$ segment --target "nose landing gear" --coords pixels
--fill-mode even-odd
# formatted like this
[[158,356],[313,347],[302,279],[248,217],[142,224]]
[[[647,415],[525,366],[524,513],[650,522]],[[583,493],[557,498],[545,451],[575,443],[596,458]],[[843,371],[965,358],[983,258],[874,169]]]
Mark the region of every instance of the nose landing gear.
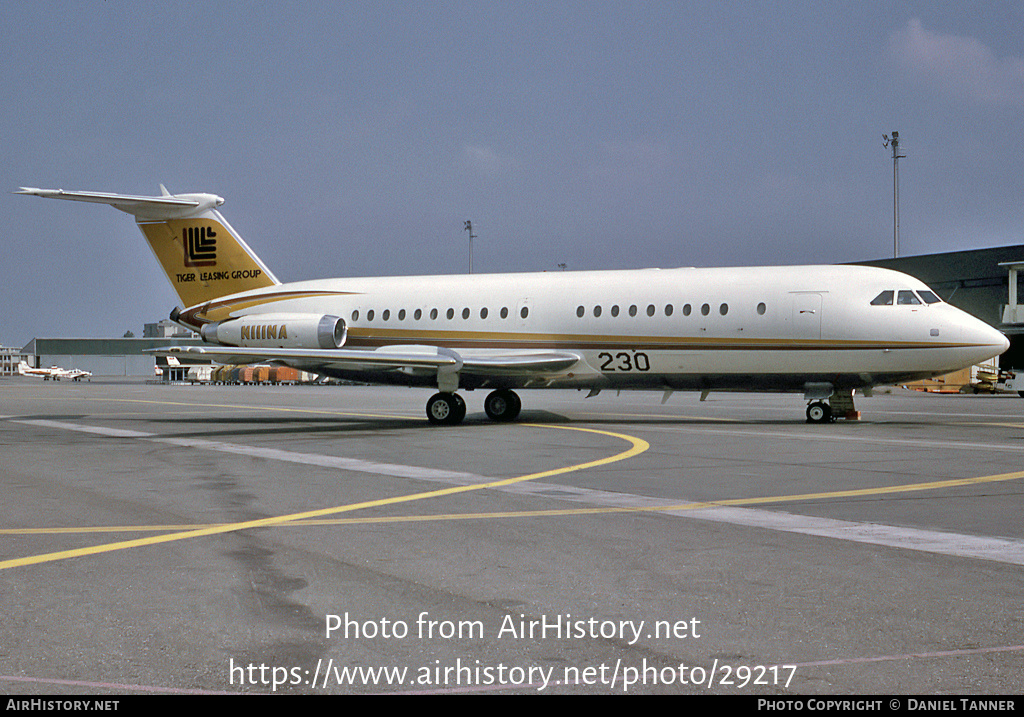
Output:
[[822,401],[816,401],[809,404],[806,411],[807,423],[827,423],[833,420],[832,410],[830,405]]
[[[841,418],[850,421],[859,421],[861,415],[854,405],[854,391],[850,389],[840,389],[834,391],[828,398],[827,402],[820,400],[820,396],[814,396],[815,400],[808,404],[806,416],[808,423],[829,423]],[[865,394],[870,396],[870,389],[865,389]]]

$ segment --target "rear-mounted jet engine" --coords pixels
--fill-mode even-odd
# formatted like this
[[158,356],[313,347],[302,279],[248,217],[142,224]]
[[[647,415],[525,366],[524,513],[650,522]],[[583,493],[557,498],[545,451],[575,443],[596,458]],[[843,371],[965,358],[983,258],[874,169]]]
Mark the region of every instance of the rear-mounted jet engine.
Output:
[[338,316],[288,313],[252,315],[203,325],[200,333],[205,342],[231,346],[277,348],[333,349],[342,347],[347,339],[347,327],[345,321]]

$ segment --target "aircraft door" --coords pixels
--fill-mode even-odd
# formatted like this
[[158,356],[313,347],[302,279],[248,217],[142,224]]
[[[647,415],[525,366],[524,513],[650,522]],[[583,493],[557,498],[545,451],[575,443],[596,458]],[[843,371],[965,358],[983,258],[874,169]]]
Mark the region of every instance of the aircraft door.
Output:
[[821,293],[813,292],[792,293],[792,315],[794,334],[794,338],[815,339],[821,339],[822,315],[822,307],[823,303]]

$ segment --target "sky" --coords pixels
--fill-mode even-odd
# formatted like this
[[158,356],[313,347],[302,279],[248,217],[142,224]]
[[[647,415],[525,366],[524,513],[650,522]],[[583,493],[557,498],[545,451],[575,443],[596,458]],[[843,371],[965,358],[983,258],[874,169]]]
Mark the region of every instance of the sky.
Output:
[[289,3],[5,0],[0,6],[0,198],[5,246],[0,258],[0,345],[20,347],[34,337],[117,337],[168,316],[176,297],[130,216],[109,207],[13,195],[19,186],[142,194],[201,191],[225,197],[221,212],[283,282],[326,277],[463,273],[469,270],[467,220],[474,224],[473,260],[476,273],[660,267],[839,263],[887,257],[893,253],[893,161],[881,135],[899,131],[905,155],[899,163],[901,256],[1024,243],[1020,172],[1024,161],[1024,7],[1018,2],[575,2],[511,0]]

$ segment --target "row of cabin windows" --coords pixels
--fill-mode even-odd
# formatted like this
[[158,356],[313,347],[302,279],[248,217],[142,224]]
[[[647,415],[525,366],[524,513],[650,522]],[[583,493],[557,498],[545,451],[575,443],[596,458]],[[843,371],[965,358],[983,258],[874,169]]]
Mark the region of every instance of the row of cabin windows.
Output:
[[[668,304],[663,307],[664,316],[669,317],[673,315],[675,311],[674,305]],[[681,307],[682,316],[690,316],[694,308],[688,303]],[[711,312],[711,304],[705,303],[700,307],[701,316],[708,316]],[[722,303],[718,308],[718,313],[722,316],[726,316],[729,311],[728,303]],[[600,305],[595,305],[592,310],[593,317],[601,317],[604,308]],[[621,308],[617,305],[612,305],[609,310],[609,314],[613,317],[619,316]],[[652,317],[657,313],[656,305],[650,304],[646,309],[647,316]],[[631,317],[637,316],[639,308],[635,305],[631,305],[626,312]],[[576,312],[577,317],[583,318],[587,312],[586,307],[579,305]],[[757,304],[757,313],[763,316],[767,309],[765,302]]]
[[[387,309],[380,312],[380,319],[385,322],[390,320],[392,316],[391,310]],[[416,308],[412,313],[413,320],[418,321],[423,318],[424,311]],[[438,308],[432,308],[428,314],[430,320],[437,320],[440,314]],[[400,309],[396,315],[397,321],[405,321],[407,317],[406,309]],[[507,319],[509,315],[508,307],[502,307],[498,313],[501,319]],[[366,321],[372,322],[377,314],[371,309],[366,311]],[[455,309],[448,308],[444,316],[449,320],[453,320],[455,316]],[[351,318],[352,322],[358,322],[361,312],[357,309],[352,311]],[[486,319],[489,315],[489,310],[485,307],[480,309],[479,313],[480,319]],[[462,319],[469,319],[472,311],[468,308],[463,308],[461,312]],[[526,319],[529,312],[528,307],[523,306],[520,311],[520,318]]]
[[[380,312],[380,320],[386,322],[393,318],[390,308]],[[669,317],[675,313],[675,305],[668,304],[663,307],[664,316]],[[693,311],[693,306],[687,303],[681,307],[682,316],[690,316]],[[415,309],[412,313],[412,319],[419,322],[423,317],[424,313],[423,309]],[[711,312],[711,304],[705,303],[699,309],[702,316],[708,316]],[[374,309],[366,310],[365,320],[372,323],[377,315]],[[718,306],[718,313],[725,317],[729,311],[729,304],[723,303]],[[612,305],[608,313],[613,317],[617,317],[621,314],[619,305]],[[630,317],[636,317],[640,309],[635,305],[631,305],[626,311]],[[592,310],[593,317],[600,317],[604,311],[601,305],[595,305]],[[398,321],[406,321],[408,311],[401,309],[395,315]],[[440,315],[438,308],[432,308],[428,314],[430,320],[437,320]],[[647,316],[652,317],[658,312],[654,304],[649,304],[646,309]],[[757,305],[756,310],[759,315],[764,315],[767,310],[766,304],[762,302]],[[461,310],[461,319],[468,320],[472,313],[468,307]],[[449,320],[455,319],[455,308],[448,308],[444,316]],[[488,319],[489,309],[484,307],[479,310],[479,319]],[[501,319],[508,319],[509,309],[503,306],[498,313]],[[360,309],[352,310],[351,318],[352,322],[358,322],[360,318]],[[576,311],[577,317],[582,318],[586,313],[586,308],[580,304]],[[520,317],[525,320],[529,314],[529,308],[524,306],[520,310]]]
[[880,306],[890,306],[894,304],[894,297],[896,305],[911,305],[932,304],[941,302],[941,299],[932,292],[927,290],[918,290],[916,294],[910,290],[884,290],[871,301],[871,305]]

